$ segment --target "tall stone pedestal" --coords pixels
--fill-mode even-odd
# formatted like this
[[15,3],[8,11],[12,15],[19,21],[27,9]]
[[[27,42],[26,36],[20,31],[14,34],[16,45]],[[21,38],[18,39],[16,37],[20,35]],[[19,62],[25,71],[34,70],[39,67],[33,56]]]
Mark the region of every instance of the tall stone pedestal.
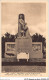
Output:
[[22,52],[29,53],[29,58],[31,58],[32,54],[32,42],[31,37],[19,37],[15,40],[16,48],[15,46],[16,54],[17,56],[17,54]]

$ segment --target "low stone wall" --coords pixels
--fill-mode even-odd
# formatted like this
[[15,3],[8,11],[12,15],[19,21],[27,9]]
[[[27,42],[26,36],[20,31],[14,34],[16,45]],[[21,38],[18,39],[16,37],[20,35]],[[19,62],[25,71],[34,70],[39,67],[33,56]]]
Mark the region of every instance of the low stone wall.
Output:
[[41,58],[43,59],[37,58],[39,59],[35,58],[31,58],[33,59],[29,59],[29,62],[46,62],[46,59],[45,59]]
[[[17,62],[17,59],[15,58],[2,58],[2,62]],[[46,62],[46,59],[42,59],[38,58],[39,59],[35,58],[32,58],[31,60],[30,58],[28,62]]]
[[2,62],[17,62],[16,58],[2,58]]

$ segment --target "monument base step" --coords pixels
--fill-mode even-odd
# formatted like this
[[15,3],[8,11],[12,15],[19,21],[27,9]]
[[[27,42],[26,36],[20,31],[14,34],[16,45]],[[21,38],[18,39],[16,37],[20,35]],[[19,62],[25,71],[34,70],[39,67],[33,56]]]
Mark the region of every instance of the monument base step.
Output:
[[[18,62],[18,60],[15,58],[2,58],[2,62]],[[46,62],[46,59],[45,59],[41,58],[43,59],[39,58],[38,59],[36,58],[32,58],[34,59],[29,59],[28,62]],[[24,59],[20,59],[22,60],[19,60],[20,63],[22,61],[23,62],[27,62],[26,58],[24,61]]]

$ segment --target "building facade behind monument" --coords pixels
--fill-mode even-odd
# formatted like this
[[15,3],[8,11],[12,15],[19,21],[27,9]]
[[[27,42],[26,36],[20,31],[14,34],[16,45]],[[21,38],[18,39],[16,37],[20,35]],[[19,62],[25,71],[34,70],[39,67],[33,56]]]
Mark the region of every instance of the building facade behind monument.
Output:
[[[30,54],[29,59],[36,58],[43,58],[42,47],[42,42],[32,42],[32,52],[34,52]],[[5,58],[16,58],[17,60],[17,56],[15,48],[16,43],[14,42],[6,42],[5,45]]]

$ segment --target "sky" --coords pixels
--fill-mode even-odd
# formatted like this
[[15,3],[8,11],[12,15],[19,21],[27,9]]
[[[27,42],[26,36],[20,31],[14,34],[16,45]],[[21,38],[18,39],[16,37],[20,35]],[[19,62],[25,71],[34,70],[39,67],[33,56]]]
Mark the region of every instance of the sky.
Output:
[[45,38],[46,36],[46,4],[44,3],[2,3],[1,8],[1,19],[2,31],[2,35],[3,35],[7,32],[11,33],[12,34],[16,34],[18,31],[18,18],[19,14],[23,13],[25,16],[25,21],[27,24],[30,34],[31,35],[35,34],[36,33],[43,35]]

